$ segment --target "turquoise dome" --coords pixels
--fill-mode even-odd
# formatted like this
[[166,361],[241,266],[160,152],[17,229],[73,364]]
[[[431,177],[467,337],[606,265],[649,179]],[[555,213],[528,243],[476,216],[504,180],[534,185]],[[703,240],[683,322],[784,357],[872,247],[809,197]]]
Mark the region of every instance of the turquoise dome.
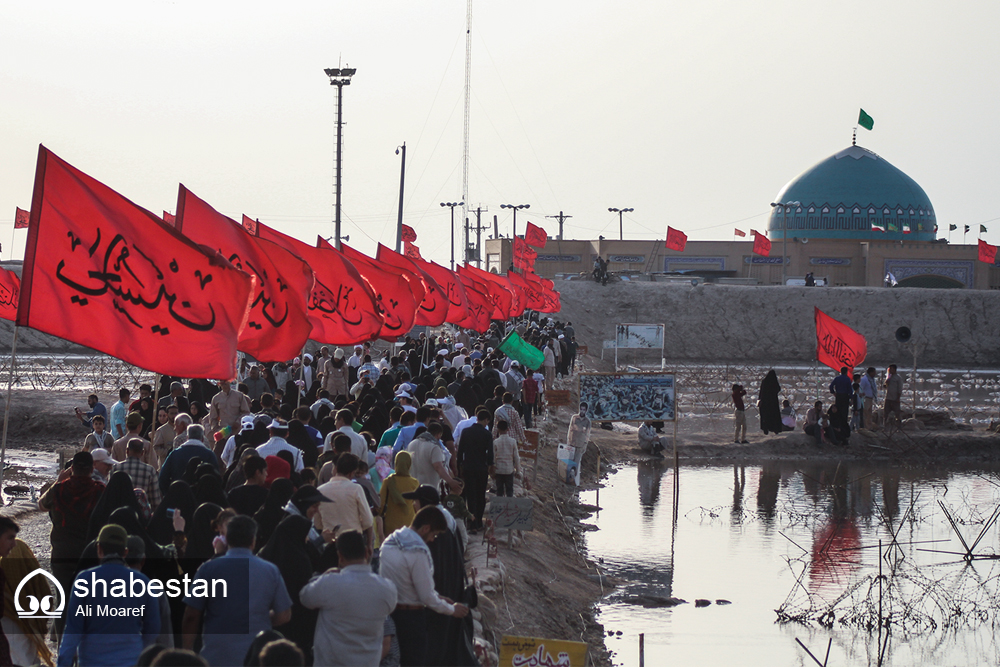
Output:
[[937,225],[933,208],[924,190],[912,179],[880,156],[860,146],[850,146],[815,165],[786,184],[774,199],[775,203],[799,202],[785,211],[780,207],[773,207],[769,220],[768,237],[781,238],[787,222],[788,237],[834,239],[932,241],[936,238]]

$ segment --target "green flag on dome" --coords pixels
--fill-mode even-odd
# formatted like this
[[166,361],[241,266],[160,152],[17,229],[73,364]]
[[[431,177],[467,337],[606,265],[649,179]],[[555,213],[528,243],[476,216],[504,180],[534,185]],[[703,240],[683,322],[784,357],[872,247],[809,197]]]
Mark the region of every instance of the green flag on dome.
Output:
[[871,131],[873,128],[874,123],[873,118],[866,113],[862,108],[860,111],[858,122],[859,125]]

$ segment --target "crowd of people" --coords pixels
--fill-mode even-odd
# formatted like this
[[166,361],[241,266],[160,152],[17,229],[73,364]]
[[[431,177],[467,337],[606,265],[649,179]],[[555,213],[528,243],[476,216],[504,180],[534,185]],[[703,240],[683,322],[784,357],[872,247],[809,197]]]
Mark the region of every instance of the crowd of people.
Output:
[[[66,613],[51,628],[60,648],[54,657],[45,650],[46,622],[19,621],[18,641],[0,641],[0,664],[109,665],[477,665],[469,610],[476,600],[464,566],[469,536],[483,529],[488,493],[511,496],[521,471],[518,452],[557,375],[573,373],[576,339],[571,325],[552,321],[516,323],[523,340],[543,351],[543,366],[529,370],[497,349],[505,333],[497,323],[486,335],[422,336],[381,351],[366,342],[351,353],[326,347],[281,364],[242,363],[237,382],[164,378],[159,386],[122,387],[109,411],[94,394],[77,414],[87,432],[80,435],[80,449],[39,497],[39,506],[51,515],[51,571],[67,595]],[[76,582],[128,578],[127,572],[148,582],[227,582],[227,597],[185,595],[122,600],[107,594],[85,600],[77,596]],[[14,541],[18,526],[0,517],[0,565],[9,592],[38,565],[26,544]],[[90,603],[117,608],[146,604],[140,617],[90,616],[80,610]]]
[[[802,428],[805,433],[815,438],[818,444],[847,445],[852,431],[859,429],[877,430],[890,423],[899,423],[902,418],[901,402],[903,382],[896,365],[888,365],[884,378],[879,380],[876,367],[868,367],[863,374],[843,366],[828,387],[833,401],[824,412],[822,401],[818,400],[807,410]],[[784,400],[779,407],[780,384],[775,371],[771,369],[761,382],[757,402],[761,429],[764,434],[795,430],[797,426],[797,415],[789,400]],[[735,444],[747,444],[744,396],[748,393],[742,385],[735,383],[732,387],[732,399],[734,406]]]

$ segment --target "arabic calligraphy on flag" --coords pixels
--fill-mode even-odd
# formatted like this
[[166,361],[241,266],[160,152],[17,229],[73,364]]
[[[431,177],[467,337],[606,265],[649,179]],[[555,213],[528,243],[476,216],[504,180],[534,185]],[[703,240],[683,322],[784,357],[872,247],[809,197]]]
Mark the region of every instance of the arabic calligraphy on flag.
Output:
[[754,237],[753,253],[759,255],[768,257],[771,249],[771,241],[763,234],[754,230],[752,230]]
[[14,229],[21,229],[28,228],[29,225],[30,213],[16,206]]
[[406,224],[401,224],[402,231],[401,236],[401,240],[405,242],[410,243],[417,241],[417,235],[414,229]]
[[528,245],[540,248],[544,248],[547,242],[547,234],[543,228],[535,225],[529,221],[524,235],[524,240]]
[[817,344],[817,361],[839,372],[841,367],[855,368],[863,362],[867,353],[867,343],[864,337],[850,327],[824,313],[819,308],[814,307]]
[[0,268],[0,318],[13,321],[16,320],[20,287],[20,280],[15,272],[9,270]]
[[108,354],[148,370],[172,376],[226,379],[235,377],[237,339],[246,322],[255,279],[236,269],[217,253],[211,254],[163,223],[156,215],[140,207],[40,146],[37,167],[17,318],[17,325],[31,327]]
[[687,236],[681,231],[668,226],[666,242],[665,244],[666,248],[678,251],[682,251],[686,248]]

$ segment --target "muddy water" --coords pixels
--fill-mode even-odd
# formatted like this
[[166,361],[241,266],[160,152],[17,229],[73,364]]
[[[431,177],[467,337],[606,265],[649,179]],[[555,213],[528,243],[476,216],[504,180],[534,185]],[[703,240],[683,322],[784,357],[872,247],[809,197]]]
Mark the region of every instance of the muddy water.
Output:
[[[733,467],[682,467],[677,474],[664,462],[641,462],[614,472],[600,490],[599,503],[604,509],[590,519],[599,530],[588,533],[588,552],[606,573],[628,581],[599,604],[599,619],[613,635],[606,638],[616,665],[638,666],[639,633],[645,633],[645,664],[754,665],[815,665],[796,641],[798,637],[822,662],[830,644],[829,665],[947,665],[1000,664],[1000,649],[992,639],[1000,621],[1000,560],[978,560],[968,563],[948,552],[965,552],[938,500],[942,502],[968,544],[975,542],[1000,503],[1000,478],[996,471],[893,468],[859,464],[768,463]],[[1000,554],[997,526],[993,524],[973,551],[976,555]],[[671,608],[656,606],[672,596],[688,602]],[[597,494],[592,491],[581,494],[584,502],[597,504]],[[712,601],[708,606],[696,607],[696,600]],[[879,632],[879,617],[888,628]]]

